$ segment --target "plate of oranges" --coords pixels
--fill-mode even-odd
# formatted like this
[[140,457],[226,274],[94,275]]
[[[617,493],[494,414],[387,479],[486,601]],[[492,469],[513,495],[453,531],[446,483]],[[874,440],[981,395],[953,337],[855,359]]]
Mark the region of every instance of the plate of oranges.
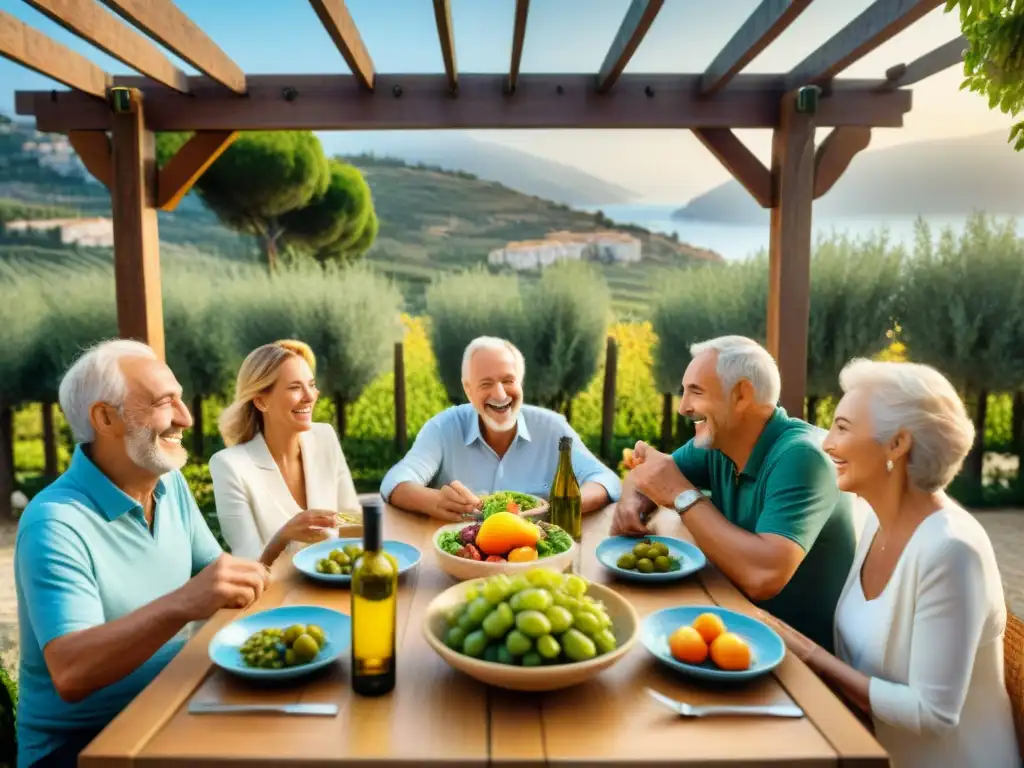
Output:
[[719,681],[747,680],[769,673],[783,660],[786,650],[783,640],[771,627],[753,617],[714,605],[691,605],[667,608],[648,615],[642,623],[641,641],[651,654],[664,664],[693,677]]

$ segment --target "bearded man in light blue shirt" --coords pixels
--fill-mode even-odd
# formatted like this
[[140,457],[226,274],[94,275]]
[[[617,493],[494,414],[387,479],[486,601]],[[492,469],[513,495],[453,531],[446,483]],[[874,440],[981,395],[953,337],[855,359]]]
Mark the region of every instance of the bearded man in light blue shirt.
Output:
[[622,487],[617,474],[599,461],[586,447],[562,415],[547,409],[523,404],[524,359],[520,351],[507,340],[481,336],[470,343],[464,353],[462,368],[463,387],[469,402],[446,410],[427,421],[406,456],[387,473],[380,488],[383,499],[397,508],[420,513],[448,522],[460,521],[463,514],[480,508],[480,497],[496,491],[509,490],[547,498],[557,466],[559,437],[572,438],[572,468],[581,487],[584,515],[618,500]]
[[180,440],[192,421],[173,373],[148,345],[128,340],[113,340],[96,345],[77,360],[60,383],[59,400],[77,443],[68,471],[32,499],[18,523],[14,559],[20,638],[20,698],[17,721],[18,766],[74,767],[79,752],[172,660],[187,639],[184,630],[190,622],[208,618],[221,608],[244,608],[261,595],[270,578],[261,564],[233,557],[223,551],[204,520],[180,470],[187,457]]

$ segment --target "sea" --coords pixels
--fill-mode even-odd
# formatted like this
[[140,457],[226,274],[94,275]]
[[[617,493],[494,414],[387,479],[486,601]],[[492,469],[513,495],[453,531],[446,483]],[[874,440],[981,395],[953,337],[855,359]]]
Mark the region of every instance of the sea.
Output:
[[[762,224],[751,224],[671,218],[672,212],[681,206],[675,205],[639,204],[619,204],[588,207],[593,213],[600,209],[612,222],[633,224],[668,235],[675,233],[681,242],[715,251],[728,261],[742,260],[769,246],[769,226],[767,212]],[[875,217],[871,218],[812,219],[812,241],[820,235],[829,236],[834,233],[845,233],[853,239],[866,238],[885,230],[891,244],[901,243],[912,252],[915,235],[915,217]],[[924,216],[934,240],[943,229],[950,228],[957,236],[961,233],[968,219],[968,215],[958,216]]]

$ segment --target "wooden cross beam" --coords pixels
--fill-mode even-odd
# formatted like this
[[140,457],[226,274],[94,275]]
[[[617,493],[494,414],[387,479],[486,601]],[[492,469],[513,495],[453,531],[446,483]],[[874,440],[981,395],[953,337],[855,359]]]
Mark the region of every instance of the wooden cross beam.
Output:
[[762,207],[771,209],[773,202],[773,186],[771,172],[729,128],[700,128],[693,131],[695,135]]
[[434,10],[439,40],[443,58],[448,90],[453,93],[458,92],[459,86],[453,24],[452,24],[450,0],[434,0]]
[[60,44],[5,12],[0,11],[0,55],[91,97],[104,98],[111,78],[107,73],[79,54]]
[[246,92],[246,77],[239,67],[196,25],[170,0],[101,0],[113,11],[197,69],[235,93],[242,94]]
[[706,69],[700,83],[700,92],[705,95],[710,95],[722,88],[779,36],[810,4],[811,0],[763,0]]
[[624,69],[646,35],[656,16],[663,6],[665,0],[633,0],[623,20],[599,71],[597,89],[599,93],[606,93],[621,76]]
[[24,0],[30,5],[67,30],[94,45],[138,72],[180,92],[188,93],[187,75],[179,69],[146,38],[130,29],[92,0]]
[[343,0],[309,0],[321,22],[353,74],[363,88],[370,91],[374,89],[375,72],[373,63],[367,51],[357,28]]
[[511,58],[508,82],[508,92],[513,93],[516,89],[524,45],[529,7],[529,0],[516,0],[514,20]]
[[890,68],[886,73],[886,79],[880,83],[877,90],[882,91],[887,91],[911,85],[958,64],[962,63],[965,51],[970,46],[965,37],[962,35],[938,47],[907,64],[900,64]]
[[842,126],[832,130],[815,151],[814,166],[814,198],[817,199],[827,193],[847,169],[855,156],[869,145],[871,138],[871,131],[870,127]]
[[[291,75],[249,77],[247,98],[240,99],[204,78],[189,78],[189,97],[147,84],[144,78],[115,78],[115,83],[145,90],[147,127],[154,131],[232,130],[346,130],[606,128],[662,129],[725,128],[774,128],[778,122],[780,100],[784,92],[779,76],[745,75],[712,97],[699,97],[695,91],[701,75],[624,75],[609,93],[599,94],[593,75],[520,75],[515,94],[506,94],[507,74],[468,74],[460,77],[458,98],[452,98],[446,75],[377,75],[375,91],[369,94],[354,76]],[[815,119],[818,125],[901,126],[913,98],[909,90],[873,94],[876,80],[836,82],[830,94],[821,98]],[[19,115],[34,115],[40,131],[110,130],[111,114],[105,103],[74,92],[16,92],[16,110]]]
[[791,70],[787,82],[791,89],[806,85],[826,83],[845,69],[942,4],[945,0],[877,0],[873,4]]

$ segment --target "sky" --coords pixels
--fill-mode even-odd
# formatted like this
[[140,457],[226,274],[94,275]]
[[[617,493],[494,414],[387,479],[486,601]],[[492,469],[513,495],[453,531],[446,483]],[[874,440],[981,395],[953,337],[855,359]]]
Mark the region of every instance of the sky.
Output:
[[[569,164],[634,191],[641,202],[680,203],[730,178],[728,174],[688,131],[466,131],[468,135]],[[323,29],[308,0],[177,0],[177,5],[248,74],[349,73],[348,67]],[[531,0],[521,72],[597,72],[631,0]],[[701,73],[760,0],[668,0],[624,72],[628,73]],[[378,73],[438,73],[444,71],[431,0],[350,0],[346,1]],[[870,150],[903,143],[1010,130],[1011,117],[989,109],[985,97],[959,89],[963,69],[955,66],[914,86],[913,110],[905,116],[903,128],[874,130]],[[508,71],[515,0],[452,0],[452,13],[458,71],[492,73]],[[744,70],[745,74],[786,72],[870,5],[872,0],[817,0]],[[960,33],[957,11],[945,14],[942,6],[844,71],[841,77],[880,78],[890,66],[909,61],[956,37]],[[58,26],[21,0],[0,0],[0,8],[80,53],[113,74],[131,74],[129,68]],[[13,116],[14,91],[59,88],[65,86],[0,57],[0,111]],[[736,131],[759,158],[770,161],[770,130]],[[171,53],[170,58],[188,74],[198,73]]]

